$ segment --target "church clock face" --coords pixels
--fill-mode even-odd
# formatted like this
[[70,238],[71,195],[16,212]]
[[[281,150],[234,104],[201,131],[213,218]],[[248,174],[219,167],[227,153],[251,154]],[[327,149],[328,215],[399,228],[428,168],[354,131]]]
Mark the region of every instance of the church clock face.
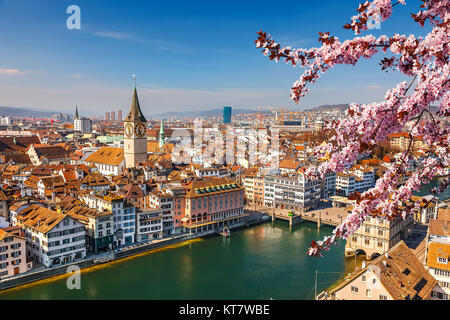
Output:
[[128,137],[132,137],[133,135],[133,125],[131,123],[127,123],[125,126],[125,135]]
[[138,138],[141,138],[145,136],[146,130],[146,126],[142,123],[137,123],[135,127],[135,133]]

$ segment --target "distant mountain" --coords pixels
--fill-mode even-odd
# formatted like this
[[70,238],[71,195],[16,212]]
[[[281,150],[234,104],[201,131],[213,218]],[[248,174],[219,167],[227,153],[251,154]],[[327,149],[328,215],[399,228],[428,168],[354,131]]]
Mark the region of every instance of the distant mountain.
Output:
[[[149,116],[153,119],[168,118],[187,118],[206,117],[223,116],[223,109],[212,109],[214,110],[192,111],[169,112],[157,114],[152,114]],[[251,109],[232,109],[232,114],[237,115],[235,114],[248,113],[257,113],[257,110]]]
[[40,118],[49,118],[54,114],[58,112],[46,111],[42,111],[24,108],[1,106],[0,107],[0,116],[10,116],[20,118],[27,118],[31,117]]
[[350,104],[338,104],[334,105],[323,105],[312,108],[312,110],[317,111],[337,111],[335,110],[341,111],[345,111],[348,109],[349,105]]

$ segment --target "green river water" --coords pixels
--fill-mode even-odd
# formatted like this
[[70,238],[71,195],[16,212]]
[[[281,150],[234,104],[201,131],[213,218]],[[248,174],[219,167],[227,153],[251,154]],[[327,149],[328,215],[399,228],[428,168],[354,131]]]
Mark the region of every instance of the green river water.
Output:
[[68,290],[65,278],[6,291],[0,294],[0,299],[229,299],[313,299],[316,268],[320,271],[318,278],[318,292],[329,287],[353,266],[354,262],[344,258],[344,241],[339,242],[339,246],[325,253],[323,258],[318,259],[307,256],[306,252],[312,240],[318,240],[331,233],[333,229],[329,227],[322,227],[319,231],[315,224],[304,222],[290,230],[286,222],[278,221],[274,223],[270,222],[230,232],[232,237],[225,239],[219,236],[213,236],[176,247],[162,250],[121,262],[110,264],[101,269],[81,273],[81,289]]

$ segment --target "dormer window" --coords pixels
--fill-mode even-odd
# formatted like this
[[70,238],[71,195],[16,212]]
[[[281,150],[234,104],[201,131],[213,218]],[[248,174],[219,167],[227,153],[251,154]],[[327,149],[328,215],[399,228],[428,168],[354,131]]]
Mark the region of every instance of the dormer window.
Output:
[[448,262],[448,258],[440,257],[438,257],[437,260],[438,263],[447,264]]

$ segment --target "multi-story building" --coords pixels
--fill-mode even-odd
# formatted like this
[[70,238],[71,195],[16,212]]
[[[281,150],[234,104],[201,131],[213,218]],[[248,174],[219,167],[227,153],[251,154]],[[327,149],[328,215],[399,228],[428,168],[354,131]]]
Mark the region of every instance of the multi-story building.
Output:
[[264,190],[265,180],[264,176],[260,173],[258,168],[250,168],[243,177],[242,181],[245,191],[245,196],[248,204],[253,205],[264,206]]
[[290,209],[299,211],[304,210],[309,210],[317,207],[319,203],[321,194],[321,180],[309,180],[302,174],[296,174],[298,175],[286,176],[265,176],[264,194],[265,192],[264,201],[265,205],[267,206],[284,209]]
[[348,196],[356,191],[360,193],[364,192],[371,188],[375,186],[375,170],[371,168],[365,168],[358,166],[357,168],[356,166],[349,171],[345,171],[341,173],[337,173],[336,182],[336,194],[343,196]]
[[25,151],[29,157],[33,165],[50,164],[70,163],[70,152],[66,150],[61,146],[36,144],[31,144]]
[[415,136],[413,137],[411,143],[411,147],[410,144],[410,140],[411,138],[408,132],[400,132],[388,135],[388,139],[390,144],[390,147],[395,150],[401,151],[405,151],[410,147],[411,151],[416,151],[420,149],[426,149],[427,147],[422,138],[422,137]]
[[76,106],[76,112],[74,118],[74,131],[77,131],[83,133],[91,133],[92,131],[92,120],[87,118],[81,117],[79,117],[78,110]]
[[446,220],[450,218],[450,209],[440,209],[438,219],[430,219],[427,237],[426,256],[426,266],[433,277],[437,280],[437,284],[433,290],[432,295],[432,299],[441,300],[450,300],[450,225],[450,221]]
[[225,124],[229,124],[231,123],[232,113],[232,107],[228,106],[224,106],[226,107],[223,107],[223,123]]
[[135,242],[135,207],[126,203],[125,198],[122,196],[112,192],[100,191],[96,193],[92,192],[88,192],[80,194],[79,197],[89,208],[93,208],[99,211],[108,211],[113,213],[114,247],[131,244]]
[[230,226],[241,225],[244,221],[245,214],[244,213],[244,189],[230,178],[206,178],[201,180],[195,180],[188,186],[189,190],[186,196],[186,213],[184,218],[182,219],[185,230],[193,233],[204,232],[212,232],[221,230],[224,226]]
[[9,228],[0,229],[0,279],[22,273],[31,270],[32,266],[32,262],[27,260],[25,235],[20,227],[7,227]]
[[174,226],[174,233],[178,234],[184,231],[182,219],[185,217],[186,199],[185,197],[188,190],[187,187],[179,185],[165,185],[165,191],[173,197],[173,206],[172,210]]
[[98,211],[94,209],[76,205],[65,213],[85,225],[86,233],[86,240],[87,250],[95,254],[112,250],[113,248],[114,238],[113,213],[109,211]]
[[[345,256],[354,256],[355,254],[365,254],[367,260],[372,259],[379,255],[381,255],[397,244],[401,240],[407,238],[412,232],[414,221],[412,215],[408,215],[404,221],[402,217],[398,217],[392,220],[381,217],[367,216],[366,219],[358,229],[347,240],[345,247]],[[352,208],[348,206],[347,210],[350,212]]]
[[152,208],[159,208],[163,210],[162,216],[163,222],[163,236],[165,237],[173,235],[175,231],[173,212],[173,197],[171,194],[159,191],[155,191],[150,193],[148,197],[149,199],[149,206]]
[[136,210],[136,242],[148,241],[149,240],[162,238],[163,234],[163,209],[159,208],[141,208]]
[[8,203],[8,198],[2,190],[0,190],[0,228],[2,228],[10,226],[9,208]]
[[336,191],[336,173],[334,172],[328,172],[324,177],[322,186],[321,191],[321,197],[325,199],[326,199],[335,195]]
[[57,265],[82,259],[86,257],[85,225],[65,214],[35,205],[32,205],[21,211],[19,215],[16,217],[18,226],[22,227],[25,231],[27,246],[27,255],[37,262],[47,267]]

